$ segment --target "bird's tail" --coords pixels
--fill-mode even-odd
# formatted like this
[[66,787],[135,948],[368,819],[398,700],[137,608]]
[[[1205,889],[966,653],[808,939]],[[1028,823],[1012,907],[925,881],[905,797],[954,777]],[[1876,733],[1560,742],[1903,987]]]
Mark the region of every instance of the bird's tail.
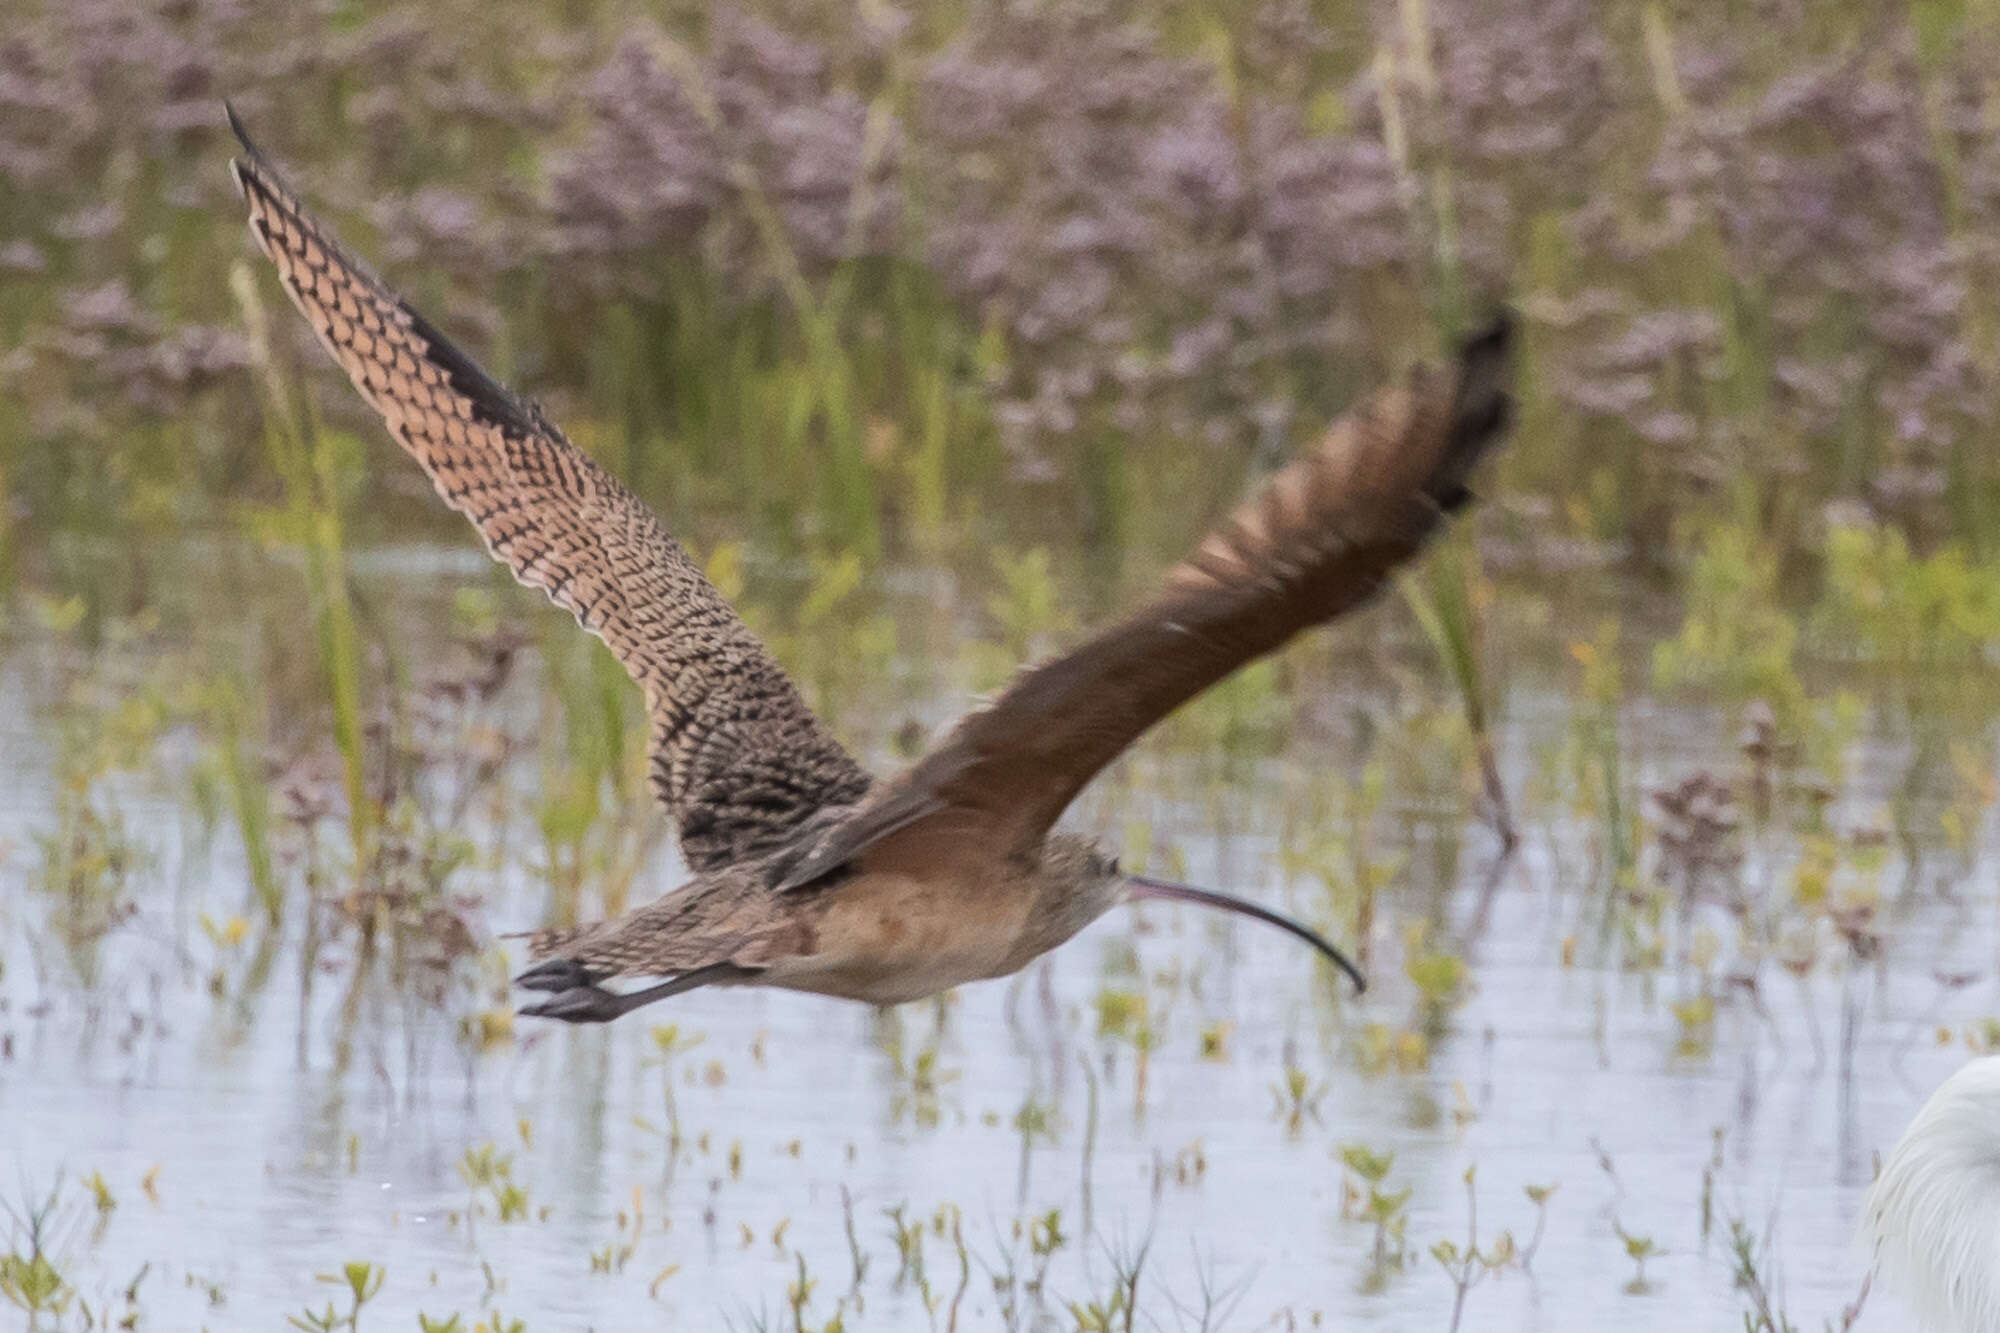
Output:
[[515,980],[528,989],[565,989],[630,976],[675,976],[729,962],[750,968],[761,966],[768,951],[798,947],[798,941],[786,933],[789,919],[765,893],[745,893],[740,879],[699,881],[620,917],[571,927],[547,928],[516,937],[526,939],[533,965]]
[[526,940],[529,959],[539,961],[565,951],[598,929],[603,922],[589,922],[580,925],[562,928],[546,928],[529,932],[503,933],[499,938],[513,940]]

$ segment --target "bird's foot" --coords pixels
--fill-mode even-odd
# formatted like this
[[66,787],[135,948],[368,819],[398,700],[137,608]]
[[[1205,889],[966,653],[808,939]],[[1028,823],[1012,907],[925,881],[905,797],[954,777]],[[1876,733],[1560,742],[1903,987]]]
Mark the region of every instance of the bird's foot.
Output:
[[[551,1018],[572,1023],[597,1023],[608,1022],[620,1016],[629,1007],[624,998],[594,985],[580,985],[560,990],[546,1001],[521,1008],[519,1012],[522,1016]],[[544,985],[542,989],[555,989]]]
[[526,989],[559,992],[592,987],[595,980],[582,964],[574,959],[560,957],[549,959],[526,970],[514,978],[514,984]]

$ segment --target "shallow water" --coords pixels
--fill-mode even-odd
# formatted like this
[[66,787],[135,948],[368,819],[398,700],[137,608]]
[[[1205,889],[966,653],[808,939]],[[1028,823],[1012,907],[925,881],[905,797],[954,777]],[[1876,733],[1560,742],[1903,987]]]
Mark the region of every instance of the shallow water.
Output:
[[[1471,984],[1419,1068],[1380,1068],[1366,1026],[1420,1027],[1400,962],[1406,922],[1431,918],[1435,938],[1468,931],[1495,861],[1495,838],[1464,812],[1450,750],[1412,745],[1374,822],[1379,851],[1408,857],[1379,904],[1369,951],[1376,986],[1357,1002],[1284,936],[1183,911],[1117,910],[1029,973],[895,1011],[758,991],[698,991],[601,1030],[519,1024],[515,1038],[479,1048],[460,1025],[496,1001],[499,958],[463,963],[439,1000],[416,987],[347,989],[354,939],[327,945],[306,995],[299,911],[260,961],[256,931],[231,944],[203,928],[245,910],[247,871],[231,836],[202,837],[181,778],[192,738],[170,730],[149,769],[112,780],[105,795],[146,857],[126,884],[134,914],[103,938],[95,984],[80,982],[55,937],[37,837],[55,824],[61,652],[24,630],[0,659],[0,927],[0,1192],[14,1223],[60,1179],[51,1254],[93,1311],[140,1309],[144,1328],[266,1328],[345,1293],[319,1278],[361,1259],[387,1270],[361,1327],[412,1328],[415,1313],[501,1311],[531,1328],[795,1327],[787,1290],[809,1279],[805,1328],[842,1313],[848,1328],[1006,1327],[1077,1328],[1140,1253],[1137,1327],[1447,1329],[1455,1294],[1429,1247],[1467,1235],[1470,1167],[1481,1243],[1538,1229],[1525,1186],[1555,1186],[1529,1272],[1514,1264],[1469,1290],[1462,1328],[1740,1328],[1747,1303],[1732,1274],[1729,1218],[1768,1242],[1762,1272],[1794,1324],[1815,1330],[1857,1296],[1864,1264],[1851,1236],[1873,1161],[1966,1050],[1934,1033],[1996,1011],[1992,816],[1983,811],[1970,871],[1904,891],[1899,857],[1880,868],[1891,928],[1881,962],[1851,965],[1827,950],[1802,982],[1767,958],[1750,991],[1720,987],[1712,1039],[1684,1052],[1672,1003],[1696,994],[1701,968],[1678,960],[1697,934],[1669,917],[1667,962],[1634,971],[1596,944],[1604,896],[1579,882],[1600,834],[1587,814],[1525,794],[1580,705],[1560,677],[1561,629],[1527,630],[1502,596],[1497,747],[1526,836],[1464,946]],[[1224,765],[1156,745],[1102,786],[1075,821],[1125,843],[1138,819],[1185,858],[1187,874],[1314,915],[1325,901],[1308,877],[1281,871],[1276,853],[1357,778],[1354,719],[1382,702],[1372,676],[1339,691],[1286,741]],[[1731,708],[1634,693],[1621,710],[1637,788],[1740,765]],[[1344,1215],[1345,1144],[1395,1153],[1387,1186],[1409,1190],[1403,1266],[1374,1269],[1371,1224]],[[466,873],[485,932],[536,925],[547,900],[515,828],[509,853]],[[423,627],[440,579],[478,576],[457,557],[402,552],[370,570],[395,623]],[[1902,746],[1879,728],[1850,746],[1835,818],[1878,821]],[[459,1164],[485,1143],[509,1156],[526,1215],[506,1222]],[[1145,994],[1152,1049],[1099,1029],[1106,991]],[[857,722],[877,746],[901,716],[946,717],[964,695],[944,686]],[[1742,877],[1782,879],[1797,846],[1779,832],[1754,845]],[[1063,1234],[1036,1292],[1028,1226],[1053,1210]],[[1704,903],[1690,923],[1721,941],[1715,977],[1737,964],[1728,914]],[[532,664],[494,707],[503,720],[540,708]],[[921,1276],[900,1258],[891,1210],[923,1228]],[[1906,1328],[1894,1298],[1875,1292],[1856,1328]],[[663,848],[635,892],[650,897],[680,874]],[[1419,696],[1438,688],[1421,652],[1395,651]],[[1655,1243],[1640,1288],[1621,1232]],[[94,1172],[117,1201],[100,1217],[80,1182]],[[684,1047],[663,1061],[652,1028],[673,1023]],[[1346,636],[1349,650],[1392,626],[1377,614]],[[1965,721],[1990,771],[1990,718]],[[537,780],[531,751],[513,765],[516,795]],[[1305,1105],[1287,1111],[1287,1070],[1299,1071]],[[481,816],[465,828],[475,845],[499,835]],[[1947,989],[1938,971],[1974,971],[1972,984]],[[116,652],[90,668],[117,681]],[[669,1085],[681,1140],[670,1149]]]

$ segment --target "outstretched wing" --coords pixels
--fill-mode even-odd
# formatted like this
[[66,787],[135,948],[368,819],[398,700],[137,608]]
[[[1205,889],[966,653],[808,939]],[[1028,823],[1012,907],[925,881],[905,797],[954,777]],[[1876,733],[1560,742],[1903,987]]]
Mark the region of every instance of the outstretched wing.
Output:
[[503,388],[375,277],[310,216],[253,144],[232,110],[229,119],[247,154],[231,166],[248,207],[251,232],[324,345],[405,450],[420,463],[447,504],[469,517],[492,552],[524,584],[542,589],[603,641],[643,689],[650,720],[651,781],[675,819],[687,863],[699,871],[785,846],[815,811],[860,800],[870,780],[805,705],[794,684],[648,507],[561,435],[536,406]]
[[1470,499],[1465,483],[1470,469],[1504,431],[1511,409],[1505,386],[1511,326],[1504,318],[1462,346],[1455,369],[1418,371],[1406,386],[1385,390],[1337,424],[1313,452],[1282,470],[1258,497],[1241,507],[1171,573],[1161,594],[1135,614],[1061,658],[1023,673],[993,704],[964,718],[940,744],[778,871],[778,888],[801,887],[861,857],[900,860],[904,850],[975,844],[991,856],[1031,851],[1087,782],[1158,720],[1201,691],[1304,631],[1360,604],[1423,545],[1442,518]]

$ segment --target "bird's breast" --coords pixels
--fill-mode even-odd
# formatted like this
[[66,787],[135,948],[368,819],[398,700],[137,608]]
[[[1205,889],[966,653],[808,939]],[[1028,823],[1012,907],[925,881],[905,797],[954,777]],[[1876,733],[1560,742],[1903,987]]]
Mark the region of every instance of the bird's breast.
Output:
[[927,996],[963,983],[1005,974],[1017,967],[1016,950],[1035,897],[1026,884],[1012,885],[997,875],[992,882],[974,883],[913,875],[862,872],[828,892],[814,927],[814,951],[775,963],[763,975],[764,984],[881,1004],[899,1003]]

